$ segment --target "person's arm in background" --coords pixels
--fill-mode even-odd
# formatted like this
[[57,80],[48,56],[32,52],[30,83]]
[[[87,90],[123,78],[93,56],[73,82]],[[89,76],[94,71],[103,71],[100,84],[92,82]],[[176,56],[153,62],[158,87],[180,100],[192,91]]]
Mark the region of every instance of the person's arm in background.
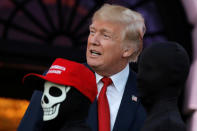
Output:
[[193,24],[192,40],[193,40],[193,61],[190,69],[190,73],[188,79],[186,88],[185,93],[185,102],[184,111],[188,116],[189,114],[189,118],[187,122],[188,127],[188,131],[196,131],[197,127],[197,90],[197,36],[197,1],[195,0],[182,0],[183,5],[185,8],[186,13],[188,17],[188,19],[191,24]]

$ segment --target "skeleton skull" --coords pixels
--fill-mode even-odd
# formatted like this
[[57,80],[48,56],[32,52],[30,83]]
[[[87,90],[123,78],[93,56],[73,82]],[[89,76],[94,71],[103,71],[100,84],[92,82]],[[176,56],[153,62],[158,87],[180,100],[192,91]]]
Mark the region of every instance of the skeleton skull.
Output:
[[44,84],[44,91],[41,101],[41,105],[43,109],[44,113],[43,118],[44,121],[52,120],[52,119],[56,118],[59,112],[59,108],[61,103],[62,102],[66,99],[66,95],[70,89],[72,87],[57,84],[47,81]]

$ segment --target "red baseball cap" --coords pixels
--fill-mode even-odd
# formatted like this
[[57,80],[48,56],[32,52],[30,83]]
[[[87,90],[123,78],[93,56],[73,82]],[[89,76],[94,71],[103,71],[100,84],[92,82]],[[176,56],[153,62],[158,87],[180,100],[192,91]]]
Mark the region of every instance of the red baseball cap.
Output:
[[75,88],[92,101],[96,98],[97,92],[97,86],[95,76],[93,72],[84,65],[76,62],[61,58],[57,58],[52,64],[45,76],[43,75],[38,74],[34,73],[30,73],[24,76],[23,81],[23,83],[27,83],[27,85],[31,83],[32,84],[33,82],[34,86],[36,83],[36,88],[40,90],[43,90],[43,84],[44,80],[52,82],[58,84],[62,85],[71,86]]

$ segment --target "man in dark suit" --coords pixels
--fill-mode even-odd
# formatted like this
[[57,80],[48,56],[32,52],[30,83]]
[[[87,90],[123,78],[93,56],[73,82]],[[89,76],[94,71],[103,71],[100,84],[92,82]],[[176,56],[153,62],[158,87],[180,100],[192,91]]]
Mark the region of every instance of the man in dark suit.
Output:
[[[88,38],[88,42],[86,56],[88,65],[95,71],[98,91],[98,98],[103,84],[100,80],[104,77],[108,77],[112,79],[112,84],[108,87],[106,92],[109,105],[110,115],[110,130],[117,131],[125,131],[130,130],[135,131],[139,130],[142,124],[145,117],[144,111],[141,105],[137,99],[136,82],[135,78],[136,78],[135,74],[129,67],[129,62],[136,62],[137,59],[142,49],[142,40],[145,30],[144,20],[142,16],[138,13],[127,8],[121,6],[105,4],[93,15],[92,22],[90,26],[90,33]],[[92,128],[93,131],[100,131],[98,124],[99,123],[98,110],[99,106],[96,100],[90,110],[88,119],[88,123]]]
[[[95,73],[98,90],[98,98],[101,91],[103,85],[102,78],[107,77],[111,79],[111,84],[107,87],[106,94],[107,99],[109,106],[109,128],[107,131],[111,130],[116,131],[139,131],[145,119],[145,112],[138,98],[136,87],[136,75],[129,66],[129,62],[136,62],[140,53],[142,49],[143,42],[143,38],[145,31],[145,27],[144,20],[141,14],[138,13],[122,6],[105,4],[97,11],[95,13],[92,19],[92,23],[90,26],[90,33],[88,39],[87,49],[86,56],[88,65]],[[87,119],[87,124],[91,127],[92,131],[104,131],[105,129],[100,130],[99,123],[103,120],[99,120],[98,115],[99,112],[98,109],[99,108],[97,98],[90,108],[89,115]],[[40,126],[43,125],[39,122],[40,118],[33,116],[36,118],[28,118],[33,115],[27,111],[19,127],[19,131],[23,131],[25,123],[28,125],[26,119],[31,119],[32,121]],[[38,108],[33,110],[31,107],[31,102],[28,110],[33,111],[37,111],[37,113],[42,114],[42,111]],[[34,92],[34,99],[41,99]],[[30,126],[33,128],[38,128],[32,124]],[[108,127],[105,124],[104,127]]]

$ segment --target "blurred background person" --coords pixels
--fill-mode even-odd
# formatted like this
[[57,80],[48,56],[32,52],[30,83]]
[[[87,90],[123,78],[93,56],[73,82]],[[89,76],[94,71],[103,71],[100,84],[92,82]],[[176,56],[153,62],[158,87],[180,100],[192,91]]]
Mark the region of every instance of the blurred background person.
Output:
[[183,107],[184,113],[188,116],[187,123],[187,127],[188,131],[196,131],[197,129],[197,1],[195,0],[182,0],[182,2],[185,8],[186,14],[187,12],[187,17],[189,21],[193,26],[192,34],[193,46],[193,60],[190,71],[187,83],[187,86],[185,90],[185,96],[184,109]]
[[176,131],[174,130],[182,131],[186,131],[186,127],[184,122],[181,116],[180,110],[178,106],[178,99],[183,88],[184,89],[188,74],[190,65],[189,62],[189,57],[187,53],[183,47],[179,44],[174,42],[162,42],[160,43],[154,43],[145,49],[144,50],[141,55],[139,61],[138,73],[137,78],[137,86],[139,90],[141,100],[144,107],[147,112],[147,117],[141,131]]

